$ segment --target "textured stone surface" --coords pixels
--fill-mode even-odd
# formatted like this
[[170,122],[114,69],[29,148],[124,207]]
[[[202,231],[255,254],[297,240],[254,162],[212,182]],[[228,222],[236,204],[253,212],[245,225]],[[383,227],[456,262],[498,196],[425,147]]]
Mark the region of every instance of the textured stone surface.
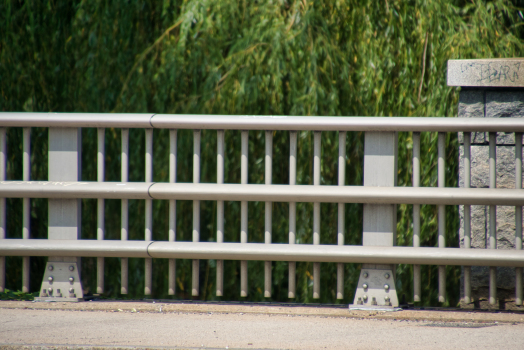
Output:
[[[515,146],[497,146],[496,151],[496,166],[497,188],[515,188]],[[471,188],[489,188],[489,146],[485,145],[475,145],[471,147]],[[464,187],[464,178],[465,174],[464,165],[464,146],[459,146],[459,187]]]
[[[524,118],[524,91],[505,92],[495,91],[486,91],[485,117],[492,118]],[[514,133],[501,133],[497,133],[497,144],[515,144]]]
[[[516,90],[503,92],[490,90],[466,89],[461,92],[459,97],[458,118],[497,118],[524,117],[524,91],[520,91]],[[499,132],[497,135],[497,145],[514,145],[515,142],[514,133]],[[489,144],[489,133],[479,133],[472,133],[471,144]],[[463,145],[463,133],[459,133],[459,143]]]
[[448,86],[477,87],[524,87],[524,58],[505,58],[501,59],[480,59],[458,60],[448,60],[448,69],[447,82]]
[[[471,206],[471,247],[476,248],[486,248],[486,241],[487,225],[486,217],[487,206]],[[459,233],[460,247],[464,249],[464,206],[459,206],[460,224]]]
[[[497,249],[515,249],[515,207],[507,206],[497,206]],[[489,188],[489,146],[471,146],[471,188]],[[508,188],[510,189],[515,187],[514,146],[497,146],[497,188]],[[474,248],[484,248],[488,247],[489,225],[489,206],[471,206],[471,225],[472,233],[471,246]],[[459,187],[464,187],[464,161],[463,156],[464,148],[460,145],[459,183]],[[461,225],[459,230],[459,234],[461,247],[463,247],[464,233],[464,208],[460,205],[459,212]]]
[[[458,115],[459,118],[483,118],[485,111],[485,100],[484,91],[480,90],[465,90],[460,92],[459,98]],[[486,141],[484,133],[480,132],[475,132],[477,133],[472,133],[471,142],[473,144],[483,143]],[[462,145],[463,141],[463,133],[459,133],[459,141]]]
[[[460,94],[458,116],[464,118],[524,118],[524,90],[484,89],[464,89]],[[489,291],[489,267],[472,267],[472,295],[478,307],[499,308],[507,301],[512,302],[515,296],[515,268],[497,268],[497,294],[500,305],[492,306],[487,303]],[[515,142],[514,133],[497,133],[496,162],[496,180],[497,188],[515,188]],[[477,133],[472,135],[471,157],[471,188],[489,188],[489,133]],[[496,223],[497,249],[515,249],[515,207],[498,206]],[[471,206],[471,248],[476,249],[484,249],[489,248],[489,206]],[[464,154],[463,137],[459,133],[459,187],[464,187]],[[464,248],[464,206],[459,206],[460,225],[459,232],[460,246]],[[463,285],[460,290],[463,296]]]
[[[498,289],[503,289],[514,290],[515,286],[515,269],[508,267],[497,267],[497,285]],[[471,283],[472,289],[478,289],[482,287],[489,286],[489,267],[481,266],[473,266],[472,269],[472,279]]]

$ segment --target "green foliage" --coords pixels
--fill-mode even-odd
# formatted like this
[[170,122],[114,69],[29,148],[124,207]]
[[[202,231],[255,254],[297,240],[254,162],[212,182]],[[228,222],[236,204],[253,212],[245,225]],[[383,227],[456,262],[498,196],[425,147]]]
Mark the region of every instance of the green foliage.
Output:
[[38,297],[38,292],[29,293],[25,293],[20,291],[13,291],[5,288],[4,292],[0,292],[0,300],[6,300],[27,301],[33,301],[35,297]]
[[[400,1],[281,1],[253,2],[226,0],[197,0],[152,2],[133,0],[124,2],[80,1],[0,2],[0,111],[85,112],[143,112],[199,114],[355,116],[414,116],[455,117],[459,91],[446,85],[446,60],[458,58],[520,57],[523,53],[523,12],[511,1],[450,1],[422,0]],[[346,185],[362,185],[363,134],[355,132],[347,135]],[[322,185],[337,184],[338,136],[333,131],[322,135]],[[421,186],[436,186],[436,134],[422,133]],[[289,133],[274,132],[273,183],[288,183]],[[249,183],[264,183],[264,132],[250,132]],[[181,130],[179,134],[177,182],[192,182],[192,132]],[[120,180],[120,130],[106,130],[106,181]],[[168,181],[168,130],[161,130],[154,133],[154,181]],[[202,182],[216,182],[216,132],[202,132]],[[240,132],[229,130],[226,134],[226,182],[239,183]],[[312,133],[300,132],[297,183],[312,184]],[[130,181],[144,181],[144,136],[142,130],[131,130]],[[83,129],[83,180],[96,179],[96,129]],[[399,133],[399,186],[411,186],[411,133]],[[33,179],[46,179],[46,130],[33,131]],[[9,129],[8,179],[21,179],[21,130]],[[362,205],[346,205],[346,244],[361,244]],[[312,205],[304,202],[297,207],[297,238],[300,243],[312,243]],[[455,134],[446,136],[446,186],[457,186],[458,146]],[[436,207],[422,206],[422,246],[435,246],[437,233]],[[336,204],[322,204],[322,244],[336,244]],[[192,203],[180,200],[177,204],[177,240],[191,240]],[[216,203],[203,201],[201,212],[201,241],[215,241]],[[273,203],[273,242],[287,243],[287,203]],[[312,302],[311,264],[297,264],[297,302]],[[249,203],[249,242],[263,242],[263,203]],[[412,245],[412,206],[398,206],[398,245]],[[130,200],[130,239],[144,239],[144,202]],[[32,238],[46,237],[47,202],[32,200]],[[287,300],[287,263],[273,263],[273,300]],[[201,298],[214,300],[215,261],[201,261]],[[323,263],[321,302],[335,302],[336,266]],[[435,267],[423,267],[423,305],[436,305],[437,276]],[[249,300],[263,300],[263,262],[250,263]],[[167,202],[154,201],[154,240],[167,240]],[[119,239],[119,201],[106,201],[106,239]],[[226,241],[239,241],[239,203],[226,203]],[[94,200],[84,200],[82,238],[96,238],[96,205]],[[239,299],[238,262],[226,262],[225,300]],[[119,259],[106,259],[106,295],[119,295]],[[130,297],[143,295],[143,262],[130,258]],[[189,298],[190,261],[177,261],[177,298]],[[166,297],[167,261],[154,261],[154,297]],[[21,231],[20,200],[10,200],[8,237],[18,237]],[[446,237],[448,246],[458,246],[458,216],[456,208],[448,207]],[[398,266],[396,287],[410,300],[412,293],[411,266]],[[447,267],[449,305],[458,303],[459,268]],[[344,302],[351,301],[357,277],[358,265],[347,264]],[[95,259],[83,259],[84,285],[93,291],[95,280]],[[20,285],[19,260],[10,257],[8,282],[13,288]],[[32,267],[32,287],[38,287],[42,264]]]

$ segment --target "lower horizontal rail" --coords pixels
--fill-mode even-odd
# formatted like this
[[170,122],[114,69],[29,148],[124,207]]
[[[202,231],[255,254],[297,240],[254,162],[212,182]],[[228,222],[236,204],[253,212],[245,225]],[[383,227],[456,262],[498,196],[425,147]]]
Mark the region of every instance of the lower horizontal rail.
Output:
[[158,183],[128,182],[124,183],[112,182],[54,182],[32,181],[1,181],[0,186],[0,198],[94,198],[117,199],[203,200],[282,202],[320,202],[343,203],[400,204],[459,205],[491,205],[524,206],[524,190],[520,189],[458,188],[408,187],[327,186],[293,185],[221,184],[199,183]]
[[457,248],[405,247],[353,246],[295,244],[231,243],[143,241],[89,240],[39,240],[5,239],[0,242],[0,256],[57,256],[102,257],[159,258],[184,259],[196,259],[278,261],[293,261],[316,262],[392,264],[447,265],[524,267],[524,250],[461,249]]

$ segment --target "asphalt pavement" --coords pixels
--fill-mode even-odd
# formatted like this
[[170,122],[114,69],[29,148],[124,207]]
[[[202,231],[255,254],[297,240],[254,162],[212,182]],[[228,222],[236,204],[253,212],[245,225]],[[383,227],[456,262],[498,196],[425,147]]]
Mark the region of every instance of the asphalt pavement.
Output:
[[0,350],[15,349],[23,350],[66,349],[138,349],[163,348],[186,349],[435,349],[451,348],[472,349],[524,349],[524,312],[477,312],[454,310],[408,310],[393,312],[369,311],[350,311],[341,306],[259,304],[217,303],[117,302],[44,303],[0,301]]

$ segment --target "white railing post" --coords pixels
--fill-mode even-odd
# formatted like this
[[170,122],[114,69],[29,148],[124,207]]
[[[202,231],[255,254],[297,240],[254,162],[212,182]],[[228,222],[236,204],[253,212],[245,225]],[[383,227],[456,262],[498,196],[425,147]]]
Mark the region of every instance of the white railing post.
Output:
[[[321,131],[314,131],[314,148],[313,171],[313,186],[320,186],[320,176],[321,142]],[[320,202],[313,202],[313,245],[320,245],[320,231],[321,227],[320,216],[321,213]],[[313,299],[320,299],[320,268],[321,266],[319,262],[313,262]]]
[[[145,182],[149,183],[153,181],[153,129],[149,128],[145,130]],[[153,241],[153,203],[152,199],[145,199],[145,241]],[[150,258],[145,258],[145,265],[144,276],[145,282],[144,295],[151,295],[152,291],[152,266],[153,260]]]
[[[397,152],[398,136],[397,132],[366,132],[364,150],[364,186],[370,186],[393,187],[397,185]],[[390,306],[395,307],[399,305],[395,284],[395,270],[394,265],[374,264],[363,264],[354,300],[354,307],[384,307]],[[363,217],[363,246],[396,246],[396,204],[364,204]]]
[[[31,175],[31,148],[30,146],[31,130],[30,126],[23,128],[23,181],[30,181]],[[23,239],[30,239],[30,221],[31,211],[29,198],[23,198],[23,226],[22,233]],[[22,274],[22,292],[26,293],[30,293],[30,257],[23,257]]]
[[[297,131],[292,131],[289,133],[290,137],[289,172],[289,185],[296,185],[296,170],[297,166],[296,162],[297,158],[297,141],[298,135]],[[289,202],[289,244],[296,244],[296,202]],[[292,299],[296,297],[296,262],[291,260],[288,264],[289,268],[288,276],[288,298]]]
[[[248,140],[249,130],[242,130],[241,135],[241,184],[248,184]],[[240,243],[248,243],[248,201],[241,201],[241,222]],[[240,297],[248,297],[248,261],[240,261],[240,282],[241,286]]]
[[[438,187],[441,188],[445,187],[445,142],[446,134],[442,132],[438,132],[438,163],[437,167],[438,179]],[[438,205],[438,248],[446,248],[445,234],[446,222],[445,205]],[[443,304],[446,300],[446,266],[441,264],[438,268],[438,301]]]
[[[54,182],[81,181],[81,128],[49,128],[48,180]],[[45,271],[39,297],[34,300],[74,301],[83,300],[83,291],[80,278],[80,257],[65,257],[49,256]],[[81,199],[49,199],[48,234],[48,240],[80,240],[81,224]]]
[[[169,166],[169,183],[176,183],[177,161],[177,129],[170,129],[170,143]],[[169,201],[169,236],[168,238],[170,242],[176,242],[176,200],[173,199]],[[175,295],[176,283],[176,259],[169,259],[168,286],[168,295]]]
[[[105,177],[105,128],[98,128],[97,137],[98,141],[97,158],[97,182],[103,182]],[[105,201],[101,198],[97,198],[97,240],[104,240],[105,236]],[[97,260],[97,294],[104,294],[104,277],[105,261],[103,257],[99,257]]]
[[[265,185],[271,185],[272,181],[272,160],[273,154],[272,150],[273,146],[273,131],[265,131]],[[272,244],[272,202],[265,202],[265,244]],[[264,286],[264,298],[271,298],[272,268],[272,261],[265,261]]]
[[[347,132],[339,131],[339,149],[338,172],[338,186],[345,186],[346,150],[346,140]],[[345,245],[345,203],[339,201],[338,206],[338,221],[337,244],[340,245]],[[337,267],[337,299],[344,299],[344,264],[338,262]]]
[[[217,130],[217,184],[224,184],[224,175],[225,135],[224,130]],[[217,243],[224,243],[224,201],[219,200],[217,203]],[[216,296],[220,297],[223,296],[224,266],[224,260],[217,260],[216,285]]]
[[[194,135],[193,160],[193,183],[200,183],[200,162],[201,140],[201,130],[194,130],[193,135]],[[193,200],[193,227],[192,238],[193,242],[200,242],[200,200]],[[199,265],[200,267],[199,260],[192,260],[192,296],[195,297],[199,296]]]
[[[129,128],[122,128],[121,133],[121,182],[123,183],[128,182],[129,158]],[[121,240],[127,241],[129,236],[129,224],[128,199],[121,199]],[[129,279],[128,268],[128,258],[121,258],[121,294],[128,294],[128,283]]]
[[[412,136],[413,140],[413,151],[412,156],[413,160],[412,171],[412,187],[420,187],[420,132],[413,132]],[[413,247],[420,247],[420,204],[413,204]],[[413,286],[414,284],[413,293],[413,302],[421,302],[421,272],[420,265],[413,265]]]
[[[6,128],[0,128],[0,181],[5,181],[6,179],[7,152],[6,147]],[[6,198],[0,198],[0,240],[6,239]],[[0,260],[0,292],[5,292],[5,257],[1,255]]]

